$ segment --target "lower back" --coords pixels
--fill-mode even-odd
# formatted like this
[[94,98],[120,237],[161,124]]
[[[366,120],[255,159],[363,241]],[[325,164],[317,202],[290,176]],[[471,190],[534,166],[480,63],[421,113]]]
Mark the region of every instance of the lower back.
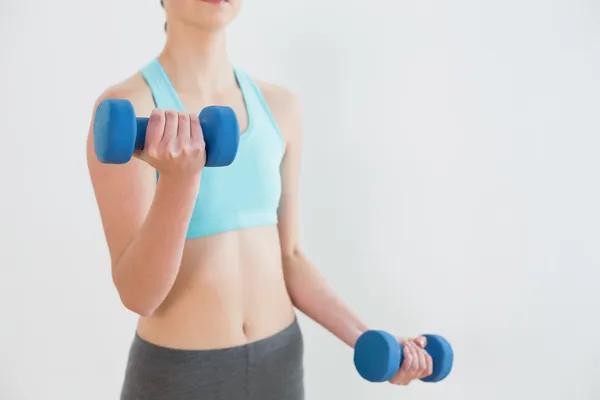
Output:
[[187,241],[181,266],[177,279],[165,301],[152,316],[139,319],[138,334],[147,341],[165,347],[185,349],[211,349],[232,347],[262,339],[280,331],[291,324],[295,317],[292,304],[285,286],[277,227],[269,226],[232,231]]

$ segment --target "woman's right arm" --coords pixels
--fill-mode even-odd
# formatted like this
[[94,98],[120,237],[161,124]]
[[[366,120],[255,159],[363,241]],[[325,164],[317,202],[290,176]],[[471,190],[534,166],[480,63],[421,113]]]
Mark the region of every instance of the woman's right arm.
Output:
[[[167,296],[178,274],[188,226],[193,210],[200,183],[201,168],[199,161],[203,157],[204,144],[201,138],[191,139],[192,134],[202,137],[198,122],[185,115],[170,111],[153,110],[150,116],[147,132],[146,144],[143,154],[122,165],[112,165],[99,162],[94,152],[93,131],[93,117],[87,141],[87,163],[111,259],[113,280],[123,303],[128,309],[142,316],[152,315]],[[147,100],[130,94],[117,87],[106,92],[98,99],[96,106],[106,98],[126,98],[131,101],[139,115],[147,115],[151,109]],[[161,173],[160,180],[155,179],[157,168]],[[196,151],[189,150],[195,142]],[[192,156],[198,159],[189,161]],[[160,167],[166,171],[163,175]]]

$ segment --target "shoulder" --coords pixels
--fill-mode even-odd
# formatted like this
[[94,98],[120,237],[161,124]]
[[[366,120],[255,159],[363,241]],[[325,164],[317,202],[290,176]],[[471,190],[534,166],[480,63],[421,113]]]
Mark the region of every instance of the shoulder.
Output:
[[297,96],[290,90],[284,86],[255,79],[255,81],[266,101],[286,141],[292,140],[301,134],[301,126],[302,118],[301,105]]
[[100,94],[96,101],[96,105],[100,103],[103,100],[110,98],[126,99],[132,103],[137,116],[148,116],[155,107],[151,91],[141,74],[138,72],[127,78],[108,87]]
[[[103,100],[110,99],[122,99],[129,100],[133,106],[136,116],[149,116],[154,108],[154,101],[150,90],[141,74],[137,73],[127,78],[122,81],[112,85],[105,89],[96,99],[91,115],[92,115],[87,134],[87,143],[86,148],[90,170],[105,170],[97,161],[94,152],[93,127],[98,106]],[[145,163],[139,162],[134,158],[129,165],[134,166],[130,168],[141,170],[150,170]],[[152,176],[149,172],[145,174],[149,177]]]
[[276,109],[281,113],[291,113],[293,114],[299,112],[299,101],[296,95],[290,90],[284,86],[273,83],[262,81],[264,80],[255,79],[255,81],[269,105],[272,109]]

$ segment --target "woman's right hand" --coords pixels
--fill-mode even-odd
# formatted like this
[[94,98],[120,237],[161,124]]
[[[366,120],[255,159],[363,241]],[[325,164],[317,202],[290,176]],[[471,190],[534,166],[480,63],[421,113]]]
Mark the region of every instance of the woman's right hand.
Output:
[[190,176],[195,177],[199,176],[206,162],[205,144],[198,116],[184,112],[179,112],[171,110],[162,110],[157,108],[153,110],[149,118],[146,134],[144,149],[135,155],[156,169],[161,176],[171,176],[179,178]]

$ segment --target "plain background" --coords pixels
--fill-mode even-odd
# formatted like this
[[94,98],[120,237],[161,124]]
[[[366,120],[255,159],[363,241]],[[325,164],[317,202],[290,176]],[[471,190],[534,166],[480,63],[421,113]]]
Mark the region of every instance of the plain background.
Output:
[[[242,14],[231,28],[229,39],[231,59],[257,77],[287,86],[302,100],[305,119],[305,147],[301,183],[301,238],[305,250],[343,298],[373,327],[405,336],[429,332],[445,334],[456,350],[454,374],[440,384],[412,383],[408,388],[364,382],[352,367],[352,351],[315,323],[301,316],[306,340],[307,399],[586,400],[600,399],[599,289],[600,273],[600,158],[600,4],[592,0],[514,0],[496,1],[456,0],[304,1],[246,0]],[[108,255],[85,162],[85,139],[94,100],[106,87],[129,76],[161,51],[164,17],[158,0],[51,1],[0,1],[0,139],[2,178],[0,202],[0,310],[0,398],[10,400],[117,400],[136,317],[123,308],[111,283]]]

